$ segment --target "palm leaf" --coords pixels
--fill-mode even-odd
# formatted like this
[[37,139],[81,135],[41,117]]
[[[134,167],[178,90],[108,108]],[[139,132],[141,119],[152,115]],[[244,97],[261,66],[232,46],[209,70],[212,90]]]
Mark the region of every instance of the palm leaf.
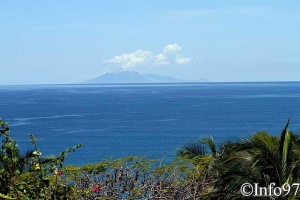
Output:
[[202,156],[205,155],[205,150],[203,146],[199,143],[195,142],[191,142],[186,144],[182,147],[181,147],[177,153],[177,155],[182,157],[189,158],[194,158],[198,156]]
[[212,156],[215,157],[216,157],[217,151],[216,146],[212,137],[204,137],[200,139],[200,143],[203,144],[207,145],[210,149],[212,153]]

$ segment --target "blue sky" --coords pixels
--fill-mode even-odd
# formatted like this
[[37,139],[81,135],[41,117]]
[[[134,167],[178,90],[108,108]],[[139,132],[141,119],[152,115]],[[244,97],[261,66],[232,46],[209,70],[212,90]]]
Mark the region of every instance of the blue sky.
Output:
[[292,1],[230,0],[224,1],[200,0],[159,0],[144,1],[136,0],[112,0],[108,1],[94,0],[59,0],[44,1],[22,0],[9,1],[0,0],[0,67],[1,75],[0,84],[74,83],[93,78],[105,73],[121,68],[137,71],[141,73],[152,73],[172,76],[186,80],[194,80],[205,78],[211,81],[269,81],[300,80],[300,58],[299,54],[300,40],[300,2],[296,0]]

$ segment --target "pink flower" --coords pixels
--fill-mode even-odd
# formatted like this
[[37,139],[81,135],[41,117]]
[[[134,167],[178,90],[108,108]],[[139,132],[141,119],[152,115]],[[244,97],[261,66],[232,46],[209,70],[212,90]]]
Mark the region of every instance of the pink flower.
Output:
[[56,175],[60,177],[60,176],[64,175],[62,173],[62,170],[60,169],[56,169],[55,172]]
[[99,193],[101,191],[101,187],[102,186],[98,185],[92,188],[92,189],[95,193]]

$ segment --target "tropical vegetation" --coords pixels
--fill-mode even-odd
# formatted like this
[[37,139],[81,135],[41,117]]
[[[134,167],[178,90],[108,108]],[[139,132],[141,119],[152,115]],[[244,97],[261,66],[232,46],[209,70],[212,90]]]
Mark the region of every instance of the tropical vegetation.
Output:
[[267,188],[270,184],[283,189],[281,194],[263,192],[271,199],[300,199],[296,187],[285,188],[300,182],[300,136],[288,130],[289,119],[280,136],[275,136],[265,132],[258,132],[240,141],[233,142],[229,141],[217,144],[212,137],[204,137],[199,140],[182,146],[177,152],[177,156],[171,164],[164,164],[157,160],[152,160],[145,157],[127,157],[113,160],[109,159],[92,164],[88,163],[83,166],[65,165],[64,161],[68,154],[83,146],[82,144],[69,148],[55,156],[45,156],[38,150],[38,141],[33,135],[29,135],[33,148],[24,153],[20,150],[15,140],[10,137],[8,123],[0,120],[0,134],[2,142],[0,152],[0,199],[220,199],[267,198],[263,196],[246,196],[241,193],[241,187],[244,183],[255,184]]

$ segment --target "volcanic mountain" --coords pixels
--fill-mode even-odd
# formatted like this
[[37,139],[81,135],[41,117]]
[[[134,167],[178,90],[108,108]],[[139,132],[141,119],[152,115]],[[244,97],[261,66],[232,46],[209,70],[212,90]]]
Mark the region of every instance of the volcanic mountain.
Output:
[[121,83],[169,83],[184,82],[184,81],[174,78],[175,77],[164,76],[153,74],[149,74],[141,75],[140,73],[133,71],[118,70],[110,73],[106,73],[98,77],[84,82],[84,84],[100,84]]

